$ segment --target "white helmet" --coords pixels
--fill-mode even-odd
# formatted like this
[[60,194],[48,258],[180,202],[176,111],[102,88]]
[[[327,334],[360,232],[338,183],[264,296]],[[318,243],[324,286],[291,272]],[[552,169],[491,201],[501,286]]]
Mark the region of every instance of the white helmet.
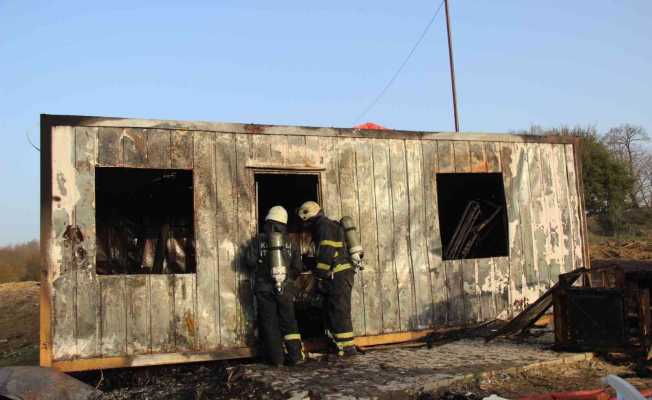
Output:
[[319,204],[313,201],[307,201],[301,205],[297,212],[298,216],[304,221],[306,221],[318,215],[321,210]]
[[265,218],[266,221],[269,220],[277,222],[284,224],[287,224],[288,218],[288,214],[285,208],[281,206],[272,206],[269,210]]

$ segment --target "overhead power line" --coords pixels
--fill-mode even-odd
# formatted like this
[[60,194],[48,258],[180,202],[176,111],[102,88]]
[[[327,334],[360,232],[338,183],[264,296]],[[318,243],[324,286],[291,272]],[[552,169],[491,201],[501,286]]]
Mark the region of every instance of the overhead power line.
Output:
[[443,7],[445,0],[442,0],[439,5],[434,14],[427,24],[416,42],[413,46],[408,54],[394,74],[381,91],[356,119],[356,123],[360,122],[365,115],[377,104],[398,77],[418,47],[421,43]]

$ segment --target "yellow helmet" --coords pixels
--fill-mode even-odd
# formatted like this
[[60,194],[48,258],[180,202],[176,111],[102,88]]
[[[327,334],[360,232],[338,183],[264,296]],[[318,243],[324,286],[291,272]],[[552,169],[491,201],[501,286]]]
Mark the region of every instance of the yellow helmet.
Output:
[[285,208],[281,206],[272,206],[269,210],[265,218],[265,221],[270,220],[284,224],[287,224],[288,218],[288,214]]
[[313,201],[307,201],[301,205],[297,212],[298,215],[301,220],[306,221],[318,215],[321,210],[321,208],[319,204]]

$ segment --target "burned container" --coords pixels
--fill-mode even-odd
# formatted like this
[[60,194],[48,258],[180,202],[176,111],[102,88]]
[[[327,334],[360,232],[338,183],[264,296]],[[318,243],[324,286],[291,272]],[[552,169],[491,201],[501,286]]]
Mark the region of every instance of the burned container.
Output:
[[619,260],[596,262],[594,268],[581,270],[580,279],[572,286],[570,280],[565,279],[566,274],[560,276],[560,286],[553,294],[553,303],[555,307],[555,340],[557,348],[584,351],[611,352],[620,352],[643,356],[649,359],[652,342],[652,317],[650,301],[650,292],[652,288],[652,262]]
[[[577,142],[574,138],[485,134],[384,131],[43,115],[41,132],[42,204],[41,231],[43,265],[41,304],[41,363],[64,371],[199,361],[250,356],[255,346],[255,310],[246,255],[269,207],[281,204],[290,212],[307,200],[318,201],[330,219],[351,216],[364,252],[365,268],[356,274],[352,304],[356,344],[366,346],[425,337],[433,328],[472,323],[510,314],[535,299],[555,282],[559,274],[585,265],[588,260]],[[306,238],[292,212],[288,224],[290,238]],[[473,204],[473,219],[463,219],[468,204]],[[464,251],[447,252],[452,245]]]

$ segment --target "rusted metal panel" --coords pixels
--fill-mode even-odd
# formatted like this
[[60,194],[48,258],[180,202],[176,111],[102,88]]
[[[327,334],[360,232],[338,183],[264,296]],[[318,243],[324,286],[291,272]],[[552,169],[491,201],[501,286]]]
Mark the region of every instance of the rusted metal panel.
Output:
[[[343,216],[350,216],[359,227],[359,214],[357,192],[358,183],[356,179],[356,162],[355,143],[350,139],[343,139],[338,144],[340,185],[342,189],[340,194]],[[353,328],[356,335],[364,335],[365,329],[364,301],[363,282],[361,274],[355,274],[355,283],[353,287],[351,304]]]
[[53,301],[52,297],[53,289],[49,277],[50,271],[54,269],[51,249],[53,240],[52,234],[53,190],[53,158],[52,133],[54,128],[47,123],[47,119],[41,116],[40,123],[40,161],[41,165],[40,184],[40,200],[41,204],[40,215],[41,220],[40,229],[41,257],[39,305],[39,365],[49,368],[52,364],[53,353],[52,349],[53,343],[53,323],[52,319],[53,307]]
[[549,274],[553,284],[559,274],[562,273],[562,266],[563,258],[561,255],[561,235],[562,231],[561,222],[561,216],[553,175],[555,172],[552,145],[540,145],[540,152],[542,171],[544,194],[544,210],[548,224],[548,233],[544,252],[548,266]]
[[[479,303],[479,290],[476,279],[476,269],[475,260],[469,259],[467,260],[462,260],[458,265],[460,269],[459,275],[461,279],[461,288],[462,322],[468,322],[477,321],[479,317],[480,304]],[[467,173],[472,172],[472,165],[470,147],[470,143],[466,142],[454,142],[453,145],[454,155],[453,153],[454,168],[456,173]]]
[[[270,136],[262,135],[251,135],[251,155],[252,159],[261,162],[270,162],[273,160],[272,156],[271,145],[275,138]],[[247,149],[247,154],[249,153],[249,149]],[[278,138],[279,140],[282,138]]]
[[453,325],[463,323],[465,318],[464,313],[464,300],[462,264],[462,260],[448,260],[444,262],[446,270],[446,279],[448,298],[448,318],[447,323]]
[[99,341],[100,333],[100,299],[99,285],[95,271],[96,236],[95,215],[95,169],[97,153],[97,140],[98,128],[75,127],[76,159],[76,185],[79,191],[80,195],[75,207],[75,224],[79,229],[83,239],[79,245],[83,252],[78,252],[79,264],[77,269],[76,308],[76,331],[77,353],[78,357],[97,357],[100,353]]
[[581,202],[578,195],[577,184],[577,178],[576,163],[574,158],[575,154],[573,150],[573,145],[565,145],[565,154],[568,188],[568,192],[571,228],[572,234],[572,254],[574,258],[574,265],[577,267],[584,266],[583,260],[582,229],[582,211],[580,206]]
[[475,141],[518,143],[563,143],[570,144],[577,143],[578,139],[574,137],[557,135],[539,136],[534,135],[500,134],[473,132],[465,132],[461,135],[455,132],[436,132],[389,130],[361,130],[350,128],[330,128],[318,127],[228,123],[193,121],[184,121],[118,118],[91,116],[41,115],[47,124],[56,125],[111,127],[153,128],[174,130],[178,129],[195,131],[229,132],[235,134],[251,134],[331,137],[342,138],[346,137],[358,138],[417,140]]
[[342,216],[340,197],[339,170],[339,158],[337,154],[337,141],[333,138],[322,137],[320,140],[320,151],[323,158],[323,163],[325,170],[322,175],[323,179],[321,180],[323,197],[322,201],[325,214],[334,219],[339,220]]
[[174,286],[173,277],[169,275],[150,275],[150,303],[151,307],[150,311],[151,329],[151,345],[152,353],[162,353],[174,351]]
[[79,192],[75,183],[75,142],[74,131],[72,127],[54,127],[52,134],[52,151],[54,155],[52,165],[52,220],[50,238],[49,258],[51,262],[49,266],[48,281],[52,291],[52,332],[53,336],[52,351],[54,360],[70,359],[76,355],[76,298],[75,294],[77,265],[76,266],[75,243],[76,236],[71,228],[75,227],[74,214],[74,209],[79,197]]
[[377,225],[378,226],[375,198],[374,169],[372,142],[367,140],[357,140],[355,144],[356,158],[356,181],[361,182],[356,187],[359,206],[359,230],[364,253],[364,270],[357,272],[363,278],[359,281],[364,282],[363,293],[364,293],[365,335],[377,335],[382,331],[381,300],[384,295],[382,288],[378,257]]
[[469,142],[470,159],[471,167],[471,172],[487,172],[488,168],[488,163],[486,159],[485,154],[484,143],[480,142]]
[[147,139],[148,139],[146,131],[141,129],[126,128],[121,136],[121,144],[123,155],[123,164],[125,167],[140,168],[147,166]]
[[513,183],[519,210],[519,222],[522,239],[522,258],[521,262],[523,275],[521,279],[522,280],[521,291],[522,298],[529,305],[538,298],[540,294],[538,274],[536,261],[533,248],[534,244],[533,228],[531,212],[531,202],[529,166],[528,154],[525,145],[521,144],[514,144],[513,147],[516,166],[515,175]]
[[147,137],[147,160],[146,165],[151,168],[167,169],[171,167],[171,131],[159,129],[150,129],[146,131]]
[[[217,233],[218,227],[222,225],[217,218],[218,207],[217,188],[218,181],[216,174],[225,172],[215,167],[222,164],[222,148],[216,146],[214,142],[214,135],[206,132],[195,132],[193,140],[194,145],[193,154],[193,187],[195,211],[195,237],[197,265],[197,346],[203,350],[209,350],[216,349],[220,343],[220,336],[219,307],[220,303],[218,278],[219,280],[218,255],[219,243]],[[235,273],[231,267],[233,279],[233,287],[235,284]],[[228,190],[230,187],[220,187],[220,190]],[[233,153],[233,147],[227,154]],[[232,296],[231,301],[235,301],[235,296]],[[228,199],[233,203],[232,196]]]
[[480,320],[480,289],[477,283],[478,281],[477,266],[476,259],[462,259],[461,262],[462,290],[463,296],[463,322],[475,322]]
[[573,229],[571,215],[572,205],[570,204],[568,182],[567,176],[565,150],[563,145],[553,145],[553,152],[555,167],[555,175],[553,179],[557,188],[557,195],[559,200],[560,218],[562,230],[561,250],[562,260],[562,269],[564,272],[573,270],[580,267],[575,265],[573,250]]
[[375,203],[378,223],[377,227],[378,245],[378,258],[381,287],[383,288],[383,295],[380,299],[382,314],[382,331],[386,333],[400,331],[400,326],[398,292],[398,285],[394,257],[394,220],[392,210],[392,202],[389,147],[387,142],[374,141],[372,145],[374,169],[374,187]]
[[416,303],[414,288],[414,279],[412,265],[409,252],[409,228],[408,224],[409,212],[405,144],[403,140],[389,140],[390,154],[390,182],[392,198],[392,205],[394,224],[394,234],[393,249],[398,285],[398,301],[401,330],[415,329]]
[[428,260],[433,307],[433,324],[445,324],[447,320],[447,309],[448,295],[446,285],[446,273],[444,265],[442,262],[442,246],[439,231],[439,221],[436,173],[437,175],[437,142],[422,142],[423,164],[424,199],[426,245]]
[[101,353],[103,357],[112,356],[124,356],[127,352],[126,319],[127,311],[126,298],[125,276],[115,275],[117,276],[99,276],[101,297]]
[[548,217],[546,213],[541,163],[540,148],[537,144],[526,144],[528,163],[531,203],[530,209],[532,230],[533,248],[532,260],[534,264],[534,268],[537,273],[539,290],[539,294],[550,288],[550,278],[548,265],[546,255],[545,245],[549,231]]
[[115,368],[127,368],[158,365],[187,363],[202,362],[242,358],[249,358],[255,355],[254,349],[247,347],[233,347],[211,352],[157,353],[153,354],[130,356],[109,357],[86,359],[65,360],[53,363],[53,368],[60,371],[76,371],[97,370]]
[[426,232],[424,186],[423,181],[424,170],[421,143],[414,141],[405,141],[408,182],[408,194],[409,214],[408,218],[409,232],[409,252],[413,269],[414,288],[416,304],[416,313],[415,324],[418,329],[422,329],[433,325],[433,300],[429,269],[429,262],[426,247]]
[[[238,335],[236,339],[240,345],[253,345],[255,340],[253,327],[255,318],[252,285],[250,279],[250,272],[243,258],[242,250],[255,235],[256,231],[256,200],[254,192],[254,186],[253,171],[245,169],[250,148],[249,135],[237,135],[235,142],[235,159],[236,163],[235,174],[235,181],[237,208],[237,224],[238,252],[236,256],[237,295],[236,312],[238,323]],[[270,143],[265,139],[263,143]],[[253,135],[254,140],[258,135]]]
[[123,154],[122,137],[124,129],[118,128],[103,127],[98,130],[98,164],[102,166],[117,167],[122,166],[123,160]]
[[[447,323],[452,324],[457,324],[463,322],[464,312],[464,305],[463,282],[461,270],[461,266],[459,261],[444,261],[443,264],[445,269],[446,285],[446,291],[448,295],[447,309]],[[455,155],[454,142],[446,141],[437,142],[438,166],[437,172],[442,173],[449,173],[456,172],[455,165]]]
[[500,159],[500,148],[498,143],[484,142],[484,149],[486,160],[487,172],[500,172],[502,171]]
[[279,154],[285,161],[287,165],[306,165],[306,136],[286,136],[286,148],[282,147],[278,149]]
[[480,315],[479,320],[486,321],[493,319],[497,316],[495,298],[498,286],[495,282],[494,271],[494,260],[490,258],[476,259],[476,279],[477,289],[479,293],[480,310],[479,315]]
[[[236,254],[237,250],[238,230],[236,179],[236,145],[234,136],[225,134],[218,134],[215,138],[215,158],[216,200],[214,209],[216,223],[212,229],[216,229],[216,241],[218,266],[216,271],[217,285],[218,323],[220,342],[220,346],[235,346],[238,342],[237,336],[238,332],[237,325],[233,323],[237,318],[236,310],[237,294]],[[211,224],[210,215],[205,224]],[[241,150],[239,154],[243,154],[247,152]]]
[[171,132],[171,168],[185,169],[189,169],[193,168],[194,150],[194,145],[193,140],[194,136],[193,132],[190,132],[182,130],[175,130]]
[[313,136],[304,136],[305,142],[305,155],[304,153],[305,161],[305,165],[310,166],[318,166],[323,169],[324,160],[324,156],[321,150],[321,138]]
[[507,207],[509,230],[509,245],[510,253],[509,262],[510,266],[509,271],[510,275],[509,277],[510,287],[509,291],[510,297],[510,313],[516,302],[522,301],[523,297],[523,288],[522,241],[520,222],[520,209],[518,201],[518,193],[514,182],[517,172],[517,160],[512,144],[501,144],[501,151],[500,155]]
[[[271,164],[275,165],[284,166],[289,164],[290,155],[289,153],[290,149],[288,136],[279,136],[275,137],[269,137],[269,140],[268,140],[270,148],[269,159]],[[293,153],[297,153],[297,149],[303,156],[303,143],[298,150],[294,145]],[[297,136],[296,139],[302,139],[302,137]]]
[[150,314],[151,310],[149,277],[144,275],[125,276],[126,296],[126,304],[127,354],[131,355],[140,354],[146,354],[151,352],[151,316]]
[[447,141],[437,141],[438,161],[438,173],[448,173],[455,172],[455,160],[454,153],[453,142]]
[[196,288],[195,275],[191,274],[173,275],[174,287],[174,313],[175,351],[182,352],[197,350],[197,327],[198,323],[195,311],[195,300]]
[[493,270],[494,278],[493,276],[494,292],[495,292],[494,299],[496,311],[496,317],[506,318],[511,312],[511,296],[510,289],[511,285],[510,276],[510,261],[509,257],[500,257],[492,259],[493,263]]
[[74,295],[76,284],[75,275],[67,273],[62,275],[52,283],[53,295],[53,360],[59,360],[72,359],[77,353],[75,337],[76,322],[75,309],[75,302],[76,298]]

